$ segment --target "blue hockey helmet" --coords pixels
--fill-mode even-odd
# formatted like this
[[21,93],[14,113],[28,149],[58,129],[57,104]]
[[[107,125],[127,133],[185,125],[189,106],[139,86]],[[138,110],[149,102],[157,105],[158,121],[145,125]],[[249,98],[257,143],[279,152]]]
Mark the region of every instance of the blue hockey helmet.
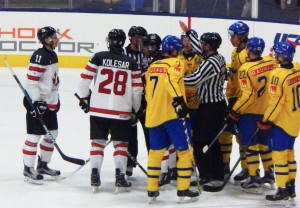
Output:
[[235,35],[243,37],[248,36],[249,32],[249,26],[245,23],[241,21],[238,21],[234,23],[229,27],[228,32],[228,34],[232,36]]
[[[190,28],[190,32],[197,38],[198,38],[198,34],[195,30],[191,29]],[[183,40],[186,36],[186,34],[182,34],[181,37],[181,41],[183,41]]]
[[254,37],[250,38],[247,42],[246,46],[247,50],[249,50],[251,53],[261,56],[263,52],[265,47],[265,43],[263,39],[258,37]]
[[278,42],[280,43],[276,43],[273,47],[274,53],[275,53],[275,57],[282,56],[285,61],[292,61],[295,53],[295,48],[292,43],[288,42]]
[[179,50],[183,48],[183,46],[182,42],[178,37],[170,35],[166,36],[162,41],[162,51],[168,52],[172,52],[174,50]]

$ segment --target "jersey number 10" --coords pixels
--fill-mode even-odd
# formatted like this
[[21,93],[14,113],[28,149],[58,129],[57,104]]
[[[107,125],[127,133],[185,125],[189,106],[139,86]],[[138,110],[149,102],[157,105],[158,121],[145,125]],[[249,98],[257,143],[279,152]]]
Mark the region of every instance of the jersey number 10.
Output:
[[300,84],[298,84],[298,85],[292,88],[293,102],[293,107],[292,111],[296,111],[298,106],[299,109],[300,107],[300,94],[299,90],[300,88]]

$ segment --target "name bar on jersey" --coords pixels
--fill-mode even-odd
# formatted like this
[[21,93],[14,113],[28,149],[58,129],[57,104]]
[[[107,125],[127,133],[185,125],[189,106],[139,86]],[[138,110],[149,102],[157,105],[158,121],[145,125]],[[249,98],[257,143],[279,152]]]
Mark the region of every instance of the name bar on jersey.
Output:
[[116,68],[129,69],[129,62],[126,62],[118,60],[107,59],[103,59],[103,66],[114,67]]
[[167,69],[163,67],[152,67],[149,69],[149,73],[163,73],[163,74],[167,73]]
[[268,65],[257,69],[252,71],[251,74],[254,76],[256,76],[260,74],[265,73],[265,72],[273,70],[275,67],[275,66],[273,63],[272,65]]
[[297,76],[289,80],[288,81],[288,86],[289,86],[300,81],[300,75]]

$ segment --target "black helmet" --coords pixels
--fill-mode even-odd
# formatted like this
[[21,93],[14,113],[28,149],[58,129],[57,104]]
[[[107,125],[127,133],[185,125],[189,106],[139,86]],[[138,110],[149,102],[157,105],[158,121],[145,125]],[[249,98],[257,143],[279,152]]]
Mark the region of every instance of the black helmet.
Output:
[[142,36],[146,36],[148,33],[146,29],[143,27],[139,26],[137,27],[139,35]]
[[146,35],[144,39],[143,40],[143,45],[147,46],[150,45],[154,45],[158,47],[159,50],[161,44],[161,40],[160,36],[154,33]]
[[38,38],[41,43],[43,44],[47,43],[44,41],[49,38],[51,38],[52,35],[56,33],[56,31],[53,27],[49,26],[45,26],[47,27],[44,27],[38,30],[37,35]]
[[222,42],[222,38],[221,37],[218,33],[212,32],[208,32],[203,34],[202,35],[200,38],[201,43],[202,42],[209,43],[212,49],[212,50],[216,51],[218,49]]
[[129,30],[128,35],[129,37],[138,36],[146,36],[148,34],[146,29],[140,26],[132,26]]
[[108,37],[108,43],[110,48],[113,47],[122,48],[124,44],[126,39],[126,35],[124,31],[121,29],[113,29],[109,32]]

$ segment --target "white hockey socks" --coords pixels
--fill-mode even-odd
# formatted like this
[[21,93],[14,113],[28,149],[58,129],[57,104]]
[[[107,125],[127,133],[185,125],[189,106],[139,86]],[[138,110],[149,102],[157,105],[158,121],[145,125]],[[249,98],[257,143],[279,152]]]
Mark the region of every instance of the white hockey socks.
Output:
[[36,155],[37,153],[37,146],[40,139],[40,135],[37,135],[27,134],[27,138],[23,146],[23,159],[24,165],[25,165],[29,167],[34,167]]
[[[41,161],[48,163],[49,163],[52,157],[54,149],[54,145],[51,138],[47,137],[47,135],[45,135],[45,136],[41,142],[40,143],[40,151]],[[56,139],[58,134],[58,131],[56,130],[51,130],[50,132],[54,139]]]
[[120,169],[120,172],[123,174],[125,174],[127,165],[127,156],[128,146],[128,142],[117,141],[113,141],[114,149],[115,147],[114,156],[115,168],[118,169]]
[[99,173],[101,172],[102,163],[103,163],[104,154],[104,150],[106,146],[106,141],[102,139],[94,139],[96,140],[92,140],[91,145],[90,156],[91,168],[97,168]]

